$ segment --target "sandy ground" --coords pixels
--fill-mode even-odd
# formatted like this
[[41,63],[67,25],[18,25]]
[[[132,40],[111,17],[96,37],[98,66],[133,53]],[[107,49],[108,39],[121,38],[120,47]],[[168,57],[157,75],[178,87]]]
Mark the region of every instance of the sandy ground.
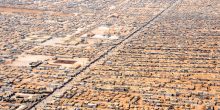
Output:
[[12,62],[11,66],[29,66],[29,63],[33,62],[46,60],[52,57],[50,56],[36,55],[31,55],[24,54],[20,55],[14,62]]
[[59,12],[49,11],[38,10],[30,9],[20,8],[16,8],[12,7],[14,8],[10,7],[0,7],[0,12],[15,13],[22,13],[37,14],[41,14],[46,13],[57,16],[72,16],[77,14],[71,14]]

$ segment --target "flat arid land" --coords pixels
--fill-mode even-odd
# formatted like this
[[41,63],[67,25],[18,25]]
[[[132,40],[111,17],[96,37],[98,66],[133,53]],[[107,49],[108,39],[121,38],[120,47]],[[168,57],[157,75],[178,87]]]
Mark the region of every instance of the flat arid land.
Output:
[[220,0],[0,0],[0,110],[220,110]]

